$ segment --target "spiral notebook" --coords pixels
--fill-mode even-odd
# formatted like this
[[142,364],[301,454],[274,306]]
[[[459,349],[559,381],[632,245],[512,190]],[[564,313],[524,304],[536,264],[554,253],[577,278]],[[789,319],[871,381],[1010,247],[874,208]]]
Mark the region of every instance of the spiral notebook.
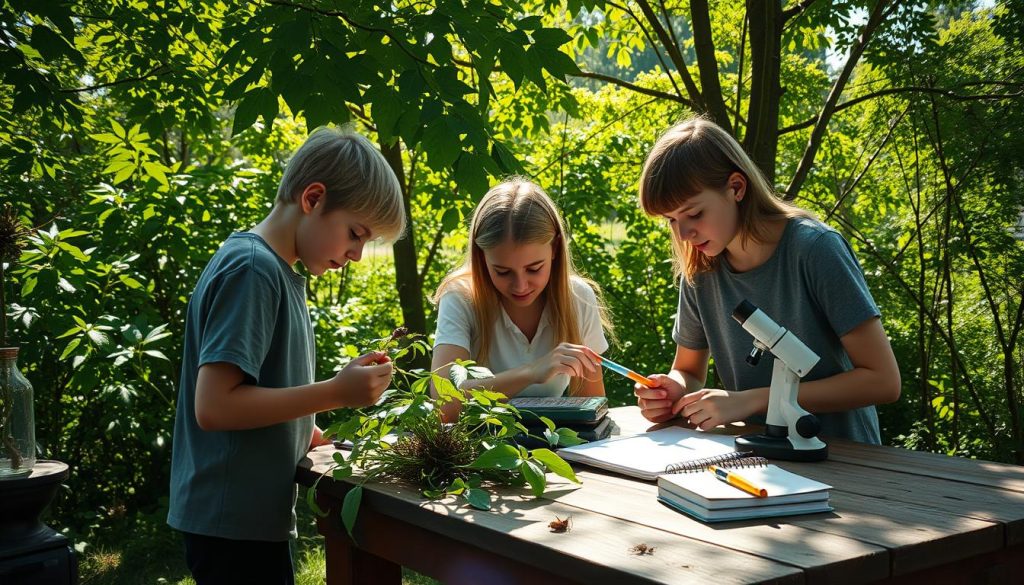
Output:
[[760,458],[742,458],[725,465],[751,483],[767,491],[768,496],[763,498],[757,497],[723,481],[707,470],[692,470],[658,477],[658,499],[672,507],[705,522],[711,522],[831,511],[829,492],[831,486],[785,470]]
[[691,466],[703,467],[746,456],[735,450],[733,437],[713,434],[679,427],[670,427],[627,437],[607,439],[561,449],[558,454],[564,459],[650,481],[665,473],[672,473]]

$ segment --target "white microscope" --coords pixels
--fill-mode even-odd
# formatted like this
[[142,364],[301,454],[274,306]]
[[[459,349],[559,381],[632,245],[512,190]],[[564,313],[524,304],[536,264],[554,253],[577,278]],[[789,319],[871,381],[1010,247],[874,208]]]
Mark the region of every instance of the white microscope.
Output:
[[746,360],[750,365],[756,365],[766,350],[775,358],[771,382],[765,434],[739,436],[735,442],[740,451],[753,451],[755,455],[773,459],[796,461],[820,461],[827,458],[827,445],[816,436],[820,430],[820,422],[816,416],[801,408],[798,402],[798,388],[800,379],[810,371],[820,358],[790,331],[776,323],[761,310],[745,299],[732,313],[732,317],[754,337],[754,348]]

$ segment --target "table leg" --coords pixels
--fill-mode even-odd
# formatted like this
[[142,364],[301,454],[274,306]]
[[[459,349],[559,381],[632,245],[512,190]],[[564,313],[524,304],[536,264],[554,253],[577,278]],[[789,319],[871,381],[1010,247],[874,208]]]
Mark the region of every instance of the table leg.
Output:
[[[318,518],[318,532],[325,537],[326,567],[326,585],[354,585],[370,583],[384,585],[402,585],[402,570],[400,565],[362,550],[355,545],[342,526],[338,509],[324,507],[330,511],[326,517]],[[327,502],[321,500],[321,506]]]

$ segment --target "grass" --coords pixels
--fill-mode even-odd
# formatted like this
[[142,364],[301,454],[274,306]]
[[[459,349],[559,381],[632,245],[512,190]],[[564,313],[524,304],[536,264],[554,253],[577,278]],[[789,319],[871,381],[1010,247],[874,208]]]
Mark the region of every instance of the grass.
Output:
[[[195,585],[185,564],[183,543],[180,534],[168,527],[163,520],[164,513],[148,516],[140,516],[124,527],[116,530],[117,535],[107,534],[105,539],[113,543],[86,547],[84,551],[78,554],[80,585]],[[299,537],[295,544],[294,555],[297,585],[323,585],[326,573],[323,539],[316,532],[314,516],[301,496],[297,505]],[[437,581],[403,568],[403,585],[437,585]]]

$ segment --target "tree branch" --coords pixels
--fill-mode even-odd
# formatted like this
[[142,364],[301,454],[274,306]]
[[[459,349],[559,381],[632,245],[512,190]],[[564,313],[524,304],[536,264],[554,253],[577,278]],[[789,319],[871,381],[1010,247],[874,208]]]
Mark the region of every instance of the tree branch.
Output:
[[604,74],[582,71],[580,73],[572,74],[567,74],[571,76],[596,79],[614,84],[648,96],[655,97],[683,104],[693,109],[698,109],[695,103],[681,96],[672,94],[658,90],[642,87],[621,79]]
[[435,233],[430,248],[419,273],[419,278],[421,282],[425,280],[426,275],[428,274],[435,257],[440,244],[443,240],[444,236],[447,231],[442,222]]
[[825,222],[832,217],[842,204],[845,199],[855,188],[860,181],[867,173],[877,158],[892,136],[895,128],[903,118],[909,110],[909,106],[889,124],[887,133],[882,140],[864,167],[855,179],[848,185],[844,188],[842,193],[826,216]]
[[790,201],[797,195],[811,168],[822,137],[832,116],[835,112],[838,101],[856,65],[875,32],[887,14],[887,9],[896,4],[888,4],[889,0],[877,0],[867,22],[862,29],[859,40],[851,49],[850,55],[843,69],[833,85],[822,109],[818,116],[804,152],[792,180],[786,190],[785,198]]
[[636,22],[645,38],[650,45],[658,61],[679,97],[683,97],[683,92],[679,87],[670,69],[664,59],[661,51],[656,49],[657,44],[651,36],[647,26],[645,24],[628,5],[624,5],[613,2],[609,2],[610,5],[619,9],[627,14]]
[[[945,97],[959,101],[994,99],[1010,99],[1024,96],[1024,89],[1016,93],[1004,94],[984,94],[966,95],[956,93],[953,89],[918,86],[907,86],[909,87],[889,88],[873,92],[850,100],[835,107],[834,114],[868,100],[887,95],[902,93],[930,93],[939,94]],[[799,123],[782,128],[777,132],[781,135],[806,128],[814,124],[817,118],[812,118]],[[1020,84],[994,81],[990,82],[976,82],[969,84],[965,84],[961,86],[989,84],[996,85],[1007,85],[1019,88]]]
[[678,46],[674,43],[657,17],[647,0],[637,0],[638,5],[665,49],[682,79],[685,87],[690,96],[691,103],[697,106],[698,111],[707,111],[703,97],[690,74]]
[[738,130],[740,126],[740,111],[742,100],[744,61],[748,22],[749,22],[748,5],[745,3],[743,22],[739,42],[739,54],[735,100],[735,111],[736,119],[733,126],[736,139],[741,140]]
[[733,135],[733,130],[723,96],[718,73],[718,67],[711,27],[708,4],[707,0],[691,0],[691,23],[699,75],[701,82],[702,95],[713,119],[717,123],[729,134]]
[[801,2],[787,9],[784,9],[782,13],[783,26],[792,18],[796,17],[808,8],[816,0],[802,0]]
[[329,16],[341,18],[345,22],[354,28],[368,32],[374,32],[382,35],[394,41],[401,51],[413,60],[424,65],[433,67],[432,64],[411,52],[407,47],[405,41],[389,30],[370,26],[359,23],[352,19],[347,13],[336,10],[328,10],[307,6],[286,0],[265,0],[268,4],[291,7],[324,16]]
[[93,91],[104,88],[141,81],[152,77],[156,77],[168,74],[173,70],[163,62],[161,64],[141,76],[126,78],[92,86],[75,88],[63,88],[59,90],[62,93],[77,93]]

